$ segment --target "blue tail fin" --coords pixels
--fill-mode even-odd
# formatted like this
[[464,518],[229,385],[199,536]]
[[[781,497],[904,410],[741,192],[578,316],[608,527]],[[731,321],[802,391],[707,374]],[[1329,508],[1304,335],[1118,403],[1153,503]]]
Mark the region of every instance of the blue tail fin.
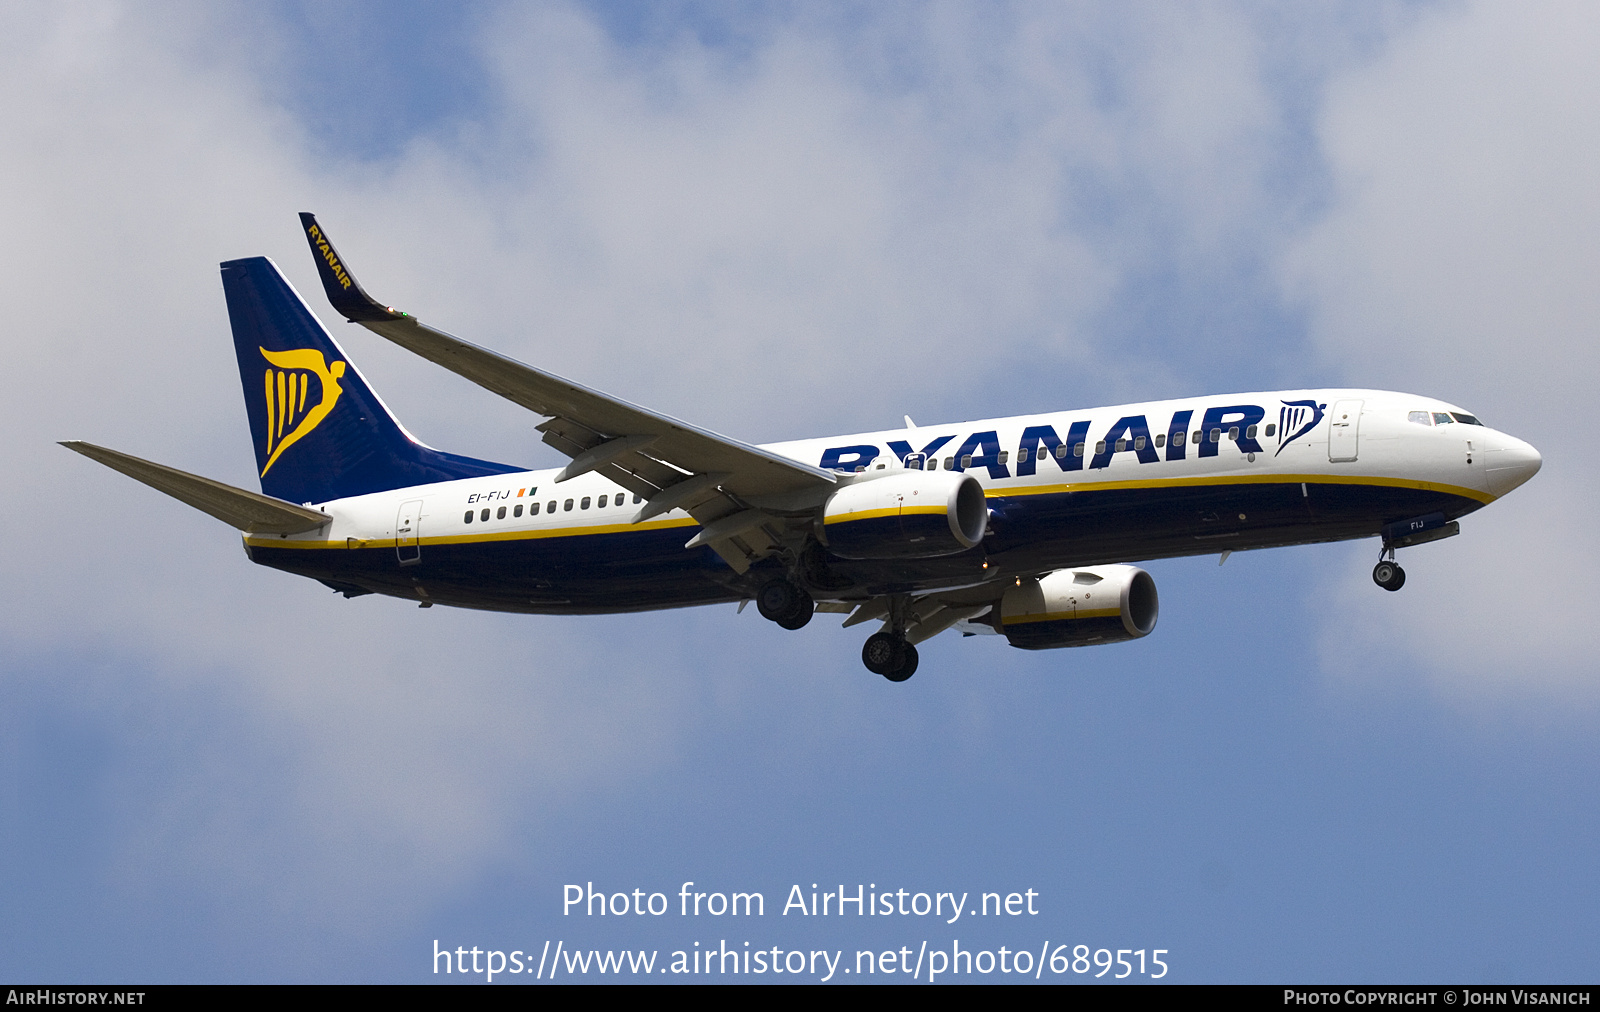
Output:
[[396,421],[301,298],[268,258],[254,257],[220,264],[263,493],[294,503],[317,502],[435,482],[513,472],[521,468],[436,451],[417,442]]

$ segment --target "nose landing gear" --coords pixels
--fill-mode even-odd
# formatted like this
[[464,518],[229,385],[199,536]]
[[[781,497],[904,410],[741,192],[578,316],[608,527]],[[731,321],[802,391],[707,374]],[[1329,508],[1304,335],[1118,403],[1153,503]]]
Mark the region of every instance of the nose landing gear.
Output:
[[1406,576],[1404,571],[1395,560],[1395,546],[1386,539],[1380,552],[1380,560],[1373,570],[1373,580],[1381,588],[1392,592],[1400,590],[1405,582]]
[[1404,585],[1406,577],[1404,569],[1392,560],[1387,560],[1378,562],[1373,571],[1373,580],[1380,587],[1388,591],[1398,591]]

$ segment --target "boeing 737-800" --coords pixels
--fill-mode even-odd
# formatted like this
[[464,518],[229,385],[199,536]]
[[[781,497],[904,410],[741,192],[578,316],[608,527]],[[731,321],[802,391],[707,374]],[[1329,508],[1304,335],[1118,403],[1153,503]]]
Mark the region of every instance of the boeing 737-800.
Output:
[[378,593],[433,604],[533,613],[606,613],[753,600],[762,616],[792,631],[821,611],[847,615],[843,625],[882,621],[862,651],[867,668],[896,682],[918,666],[915,644],[948,629],[1003,635],[1013,646],[1041,650],[1145,637],[1157,624],[1158,602],[1154,580],[1133,561],[1362,538],[1382,538],[1375,582],[1394,591],[1405,581],[1394,551],[1457,534],[1460,519],[1529,480],[1542,464],[1533,446],[1487,426],[1461,407],[1421,396],[1364,389],[1300,390],[1220,395],[921,427],[756,446],[696,427],[468,344],[369,298],[310,213],[300,216],[327,295],[343,317],[542,416],[543,440],[571,459],[560,470],[531,470],[433,450],[407,434],[275,265],[263,257],[226,261],[221,270],[262,488],[257,494],[84,442],[63,444],[237,527],[252,561],[316,579],[347,597]]

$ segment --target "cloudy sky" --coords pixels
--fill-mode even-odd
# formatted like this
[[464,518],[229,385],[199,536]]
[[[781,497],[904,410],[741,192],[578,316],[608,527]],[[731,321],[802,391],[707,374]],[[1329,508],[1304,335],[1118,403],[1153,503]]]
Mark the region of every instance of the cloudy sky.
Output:
[[[1600,905],[1600,701],[1595,470],[1561,433],[1594,408],[1600,290],[1600,9],[1578,3],[902,5],[653,3],[137,5],[89,1],[0,11],[0,271],[8,384],[1,405],[7,593],[0,643],[0,975],[38,981],[432,981],[431,945],[536,951],[548,940],[588,948],[988,946],[1167,949],[1173,981],[1592,981]],[[1158,632],[1134,645],[1028,654],[989,638],[930,641],[915,679],[895,687],[860,668],[860,633],[821,619],[792,635],[731,607],[616,617],[504,617],[333,596],[316,583],[249,565],[232,531],[53,444],[80,437],[250,487],[252,457],[216,263],[269,254],[308,295],[319,290],[294,214],[315,210],[374,294],[473,341],[750,441],[1185,395],[1327,384],[1403,389],[1451,400],[1542,449],[1538,479],[1463,525],[1463,537],[1409,551],[1402,594],[1370,584],[1375,542],[1150,563],[1164,603]],[[531,466],[555,465],[524,411],[342,324],[334,332],[411,430],[436,447]],[[967,923],[816,921],[776,913],[792,884],[1037,893],[1038,916]],[[674,894],[686,882],[768,896],[764,920],[563,917],[563,884]]]

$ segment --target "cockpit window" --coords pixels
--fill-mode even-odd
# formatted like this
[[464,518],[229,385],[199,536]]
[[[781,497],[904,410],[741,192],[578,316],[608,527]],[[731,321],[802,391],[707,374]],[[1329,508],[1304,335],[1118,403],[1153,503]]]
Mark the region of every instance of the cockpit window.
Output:
[[1439,425],[1450,424],[1452,420],[1451,416],[1447,413],[1443,412],[1434,412],[1432,417],[1435,424]]
[[1471,425],[1481,426],[1484,424],[1473,415],[1461,412],[1451,412],[1450,415],[1456,422]]
[[1411,411],[1408,416],[1408,422],[1430,426],[1433,424],[1431,414],[1427,411]]

